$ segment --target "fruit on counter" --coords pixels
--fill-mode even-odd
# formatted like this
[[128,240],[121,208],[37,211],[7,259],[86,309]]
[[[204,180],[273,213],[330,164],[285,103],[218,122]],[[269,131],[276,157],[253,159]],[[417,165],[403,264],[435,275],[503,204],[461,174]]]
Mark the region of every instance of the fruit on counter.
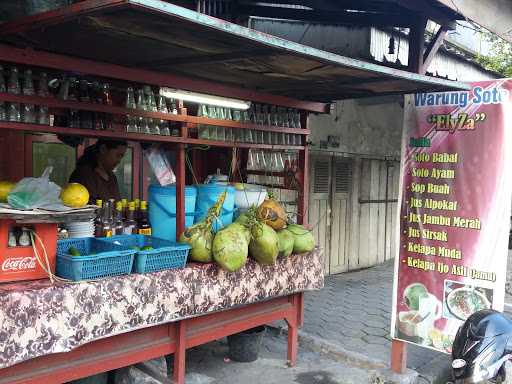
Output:
[[280,230],[286,227],[287,220],[287,216],[285,211],[282,205],[278,202],[272,198],[268,198],[258,207],[257,212],[257,216],[258,220],[270,226],[275,230]]
[[278,248],[279,239],[277,234],[273,228],[263,223],[259,222],[251,226],[251,240],[249,246],[249,253],[259,264],[266,265],[274,264],[279,254],[279,246]]
[[151,246],[147,245],[145,246],[144,246],[140,249],[143,251],[153,250],[154,248]]
[[11,190],[14,188],[15,185],[16,184],[9,181],[0,181],[0,202],[4,203],[7,202],[7,197]]
[[243,224],[238,222],[235,222],[230,224],[224,229],[228,230],[232,230],[239,233],[242,237],[243,235],[246,240],[248,244],[249,243],[251,239],[251,233],[249,229],[244,225]]
[[83,207],[88,204],[89,198],[89,193],[86,187],[81,184],[77,183],[70,183],[64,187],[61,192],[60,197],[64,205],[73,208],[79,208]]
[[419,283],[413,283],[406,287],[403,294],[403,298],[406,304],[410,309],[415,311],[419,310],[419,298],[427,297],[428,293],[427,288],[423,284]]
[[279,249],[279,256],[282,257],[289,257],[292,253],[293,252],[294,244],[295,239],[292,233],[286,229],[283,229],[277,232],[277,233],[279,241],[278,245]]
[[245,188],[244,183],[232,183],[233,187],[237,190],[244,190]]
[[244,266],[247,260],[249,243],[246,236],[245,231],[249,232],[244,226],[234,223],[217,233],[213,241],[213,257],[216,263],[220,265],[224,269],[229,272],[235,272]]
[[299,254],[302,253],[311,252],[315,247],[315,240],[313,235],[311,231],[305,228],[304,226],[296,224],[289,224],[287,230],[294,236],[294,240],[293,253]]
[[200,222],[186,229],[181,235],[179,239],[179,242],[191,244],[191,248],[189,252],[189,256],[192,261],[204,263],[208,263],[212,261],[212,250],[213,234],[210,228],[206,227],[205,222]]
[[202,221],[186,229],[179,237],[179,241],[190,244],[191,246],[189,253],[190,260],[203,263],[208,263],[212,261],[212,251],[214,236],[212,230],[213,221],[220,215],[221,209],[227,194],[226,191],[221,194],[216,202],[208,211],[206,218]]
[[68,249],[68,254],[70,254],[72,256],[81,256],[81,255],[80,251],[76,248],[72,246]]

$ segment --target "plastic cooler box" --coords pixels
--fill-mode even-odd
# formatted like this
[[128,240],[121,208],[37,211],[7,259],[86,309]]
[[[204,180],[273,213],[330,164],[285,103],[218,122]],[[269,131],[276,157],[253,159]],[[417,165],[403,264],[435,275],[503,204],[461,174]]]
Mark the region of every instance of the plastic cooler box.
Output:
[[231,186],[219,184],[205,184],[201,185],[196,185],[197,191],[196,213],[195,222],[199,222],[205,218],[210,207],[214,205],[222,193],[227,189],[227,194],[223,205],[220,217],[213,225],[213,230],[217,231],[223,227],[229,225],[233,220],[235,200],[235,188]]
[[105,241],[131,248],[136,247],[141,248],[146,246],[150,246],[154,249],[146,250],[136,250],[134,265],[133,271],[137,273],[146,273],[155,272],[168,269],[175,269],[185,267],[189,251],[192,247],[187,244],[177,243],[151,236],[139,235],[121,235],[108,238],[103,238],[99,241]]
[[[64,278],[75,281],[101,278],[111,276],[123,275],[131,273],[135,254],[135,250],[91,237],[85,238],[75,238],[57,241],[57,275]],[[68,253],[70,247],[74,247],[80,252],[81,256],[73,256]]]
[[[151,185],[149,188],[149,218],[152,229],[152,233],[155,237],[175,242],[176,240],[176,186],[165,186]],[[185,227],[193,226],[196,201],[197,192],[195,187],[188,185],[185,189]]]

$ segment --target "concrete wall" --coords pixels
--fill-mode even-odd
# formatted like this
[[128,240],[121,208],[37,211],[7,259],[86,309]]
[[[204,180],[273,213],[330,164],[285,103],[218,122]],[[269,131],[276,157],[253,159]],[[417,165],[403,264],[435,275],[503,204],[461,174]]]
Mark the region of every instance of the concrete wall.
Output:
[[[318,115],[310,117],[310,125],[312,132],[310,139],[313,144],[312,150],[321,150],[373,156],[387,156],[398,157],[400,153],[401,135],[403,116],[403,110],[400,102],[402,97],[394,98],[367,100],[352,100],[338,101],[329,115]],[[330,145],[327,149],[320,148],[321,141],[327,141],[329,135],[339,136],[340,145],[338,149]]]

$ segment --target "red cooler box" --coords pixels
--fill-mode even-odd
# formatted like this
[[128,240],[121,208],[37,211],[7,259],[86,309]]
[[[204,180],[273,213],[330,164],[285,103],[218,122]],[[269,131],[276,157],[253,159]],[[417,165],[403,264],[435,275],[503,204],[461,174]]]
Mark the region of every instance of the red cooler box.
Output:
[[[9,232],[18,230],[24,227],[33,230],[41,240],[44,245],[52,273],[55,273],[57,238],[57,224],[53,223],[25,224],[19,224],[12,220],[8,220],[0,219],[0,282],[8,282],[24,280],[31,280],[47,278],[48,274],[41,267],[35,256],[32,245],[24,246],[17,244],[17,246],[9,246]],[[41,260],[44,260],[44,252],[40,242],[34,238],[35,246]]]

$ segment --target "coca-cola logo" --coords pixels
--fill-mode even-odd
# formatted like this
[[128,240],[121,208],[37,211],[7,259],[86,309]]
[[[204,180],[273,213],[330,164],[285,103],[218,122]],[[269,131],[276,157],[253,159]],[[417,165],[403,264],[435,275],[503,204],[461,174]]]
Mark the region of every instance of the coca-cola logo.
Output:
[[9,258],[5,260],[2,264],[2,271],[6,272],[7,271],[15,271],[34,270],[36,267],[36,257],[12,257],[14,258]]

